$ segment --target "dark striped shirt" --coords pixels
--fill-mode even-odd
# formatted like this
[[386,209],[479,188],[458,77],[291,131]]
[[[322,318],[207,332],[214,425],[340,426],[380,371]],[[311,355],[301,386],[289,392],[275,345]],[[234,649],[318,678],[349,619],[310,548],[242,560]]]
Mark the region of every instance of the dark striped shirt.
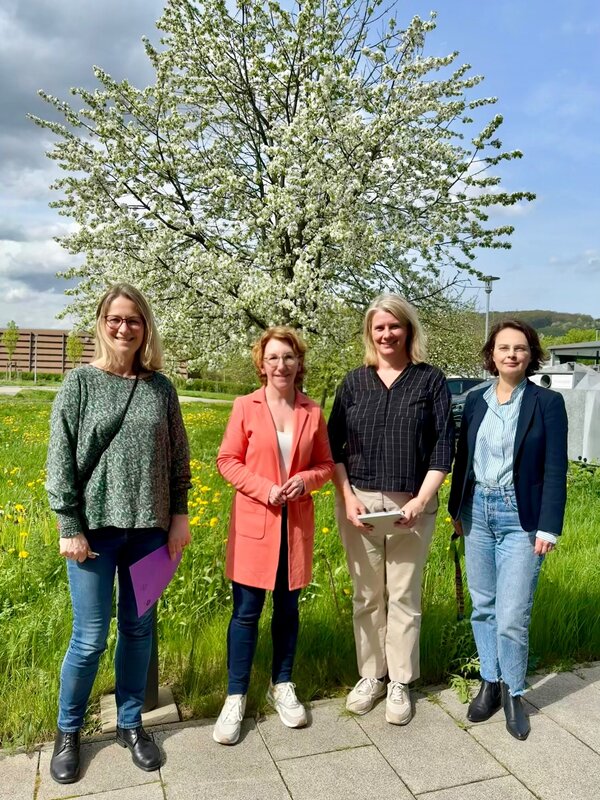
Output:
[[428,470],[449,471],[452,463],[454,432],[450,394],[444,375],[439,369],[424,363],[408,366],[388,389],[378,375],[374,367],[361,367],[347,374],[337,393],[329,421],[328,429],[334,462],[345,464],[351,484],[360,489],[417,493]]

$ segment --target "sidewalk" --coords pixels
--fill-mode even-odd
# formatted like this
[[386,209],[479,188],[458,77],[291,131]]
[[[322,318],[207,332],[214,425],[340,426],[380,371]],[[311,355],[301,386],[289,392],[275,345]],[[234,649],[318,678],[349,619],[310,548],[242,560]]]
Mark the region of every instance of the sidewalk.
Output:
[[386,724],[382,703],[362,718],[348,716],[342,699],[315,702],[309,709],[309,726],[302,730],[287,730],[274,715],[244,722],[240,742],[234,747],[222,747],[212,741],[213,720],[199,720],[151,729],[165,756],[161,771],[147,774],[134,767],[128,752],[117,745],[111,735],[92,739],[82,746],[82,779],[76,784],[61,787],[52,781],[48,772],[52,746],[45,745],[29,755],[0,756],[0,800],[44,800],[85,797],[94,800],[264,800],[411,800],[596,800],[600,795],[600,663],[571,672],[531,676],[528,698],[532,731],[527,742],[517,742],[507,733],[501,711],[484,724],[472,725],[465,718],[466,707],[450,689],[431,687],[415,696],[415,716],[406,728]]

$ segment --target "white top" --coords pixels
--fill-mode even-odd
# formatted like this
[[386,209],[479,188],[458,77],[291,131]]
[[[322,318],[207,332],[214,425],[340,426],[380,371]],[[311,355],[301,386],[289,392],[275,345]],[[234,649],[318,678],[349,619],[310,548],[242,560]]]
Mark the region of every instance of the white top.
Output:
[[293,433],[287,433],[277,430],[277,436],[279,448],[279,453],[280,467],[283,483],[287,480],[291,462],[292,448],[292,443]]

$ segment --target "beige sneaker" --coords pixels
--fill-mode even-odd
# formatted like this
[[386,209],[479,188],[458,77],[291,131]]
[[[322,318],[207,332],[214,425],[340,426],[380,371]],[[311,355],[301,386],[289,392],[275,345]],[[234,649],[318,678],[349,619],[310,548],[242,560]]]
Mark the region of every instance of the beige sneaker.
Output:
[[297,728],[304,727],[307,723],[306,713],[304,707],[298,700],[295,691],[295,684],[291,682],[285,682],[274,684],[271,681],[266,696],[267,701],[274,707],[284,725],[291,728]]
[[386,693],[386,688],[385,681],[375,678],[361,678],[356,684],[347,697],[346,705],[346,709],[355,714],[361,715],[369,712],[372,708],[376,700],[381,697]]
[[412,711],[409,688],[407,684],[403,684],[398,681],[390,681],[387,688],[386,712],[385,716],[388,723],[399,725],[404,725],[408,723],[412,716]]
[[239,738],[246,705],[246,695],[238,694],[233,695],[228,695],[216,723],[213,733],[213,740],[221,744],[228,745],[234,745]]

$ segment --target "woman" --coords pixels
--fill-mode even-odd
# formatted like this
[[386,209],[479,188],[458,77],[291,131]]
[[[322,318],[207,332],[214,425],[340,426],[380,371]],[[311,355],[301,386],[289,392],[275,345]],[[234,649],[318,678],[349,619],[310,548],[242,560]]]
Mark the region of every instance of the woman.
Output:
[[139,617],[128,566],[166,543],[172,559],[190,542],[187,507],[190,472],[188,446],[176,392],[169,380],[157,371],[161,365],[161,344],[150,307],[140,291],[127,284],[116,284],[105,293],[96,309],[95,360],[70,372],[53,406],[47,468],[47,490],[51,508],[56,512],[60,531],[60,555],[66,558],[73,613],[73,632],[61,670],[58,727],[50,770],[56,783],[70,783],[78,780],[80,731],[101,654],[105,650],[111,615],[115,570],[118,576],[118,636],[115,660],[118,744],[130,749],[135,765],[148,772],[161,766],[160,752],[140,723],[152,642],[153,610]]
[[[453,447],[453,428],[450,394],[442,371],[425,363],[425,338],[414,307],[398,295],[380,295],[369,305],[364,322],[365,365],[347,374],[337,394],[329,421],[329,434],[336,468],[334,480],[337,490],[337,519],[354,587],[353,620],[359,679],[347,698],[346,708],[357,714],[365,714],[387,690],[386,721],[400,726],[409,723],[412,713],[408,684],[419,677],[419,645],[422,574],[433,532],[437,508],[437,492],[451,466]],[[358,518],[362,513],[400,510],[404,513],[402,520],[376,532]]]
[[273,645],[272,679],[266,695],[287,727],[300,727],[306,724],[305,710],[297,699],[291,678],[299,626],[298,603],[300,589],[310,583],[314,533],[314,510],[310,492],[322,486],[331,476],[333,469],[325,422],[319,406],[299,391],[303,380],[305,345],[292,328],[274,327],[265,331],[253,348],[253,360],[263,388],[236,400],[217,459],[218,470],[235,488],[227,549],[226,575],[232,580],[233,610],[227,638],[228,694],[212,736],[220,744],[235,744],[239,738],[258,633],[258,625],[267,589],[273,591],[273,614],[271,626]]
[[528,657],[528,634],[533,598],[543,557],[553,549],[562,528],[566,497],[567,445],[567,418],[562,395],[531,383],[527,377],[539,368],[543,353],[536,331],[519,320],[506,320],[494,326],[483,349],[484,367],[498,379],[490,387],[468,393],[463,414],[448,508],[458,533],[465,536],[467,577],[473,605],[471,620],[479,657],[482,683],[466,714],[471,722],[485,721],[503,704],[508,732],[520,741],[527,738],[530,728],[522,703]]

